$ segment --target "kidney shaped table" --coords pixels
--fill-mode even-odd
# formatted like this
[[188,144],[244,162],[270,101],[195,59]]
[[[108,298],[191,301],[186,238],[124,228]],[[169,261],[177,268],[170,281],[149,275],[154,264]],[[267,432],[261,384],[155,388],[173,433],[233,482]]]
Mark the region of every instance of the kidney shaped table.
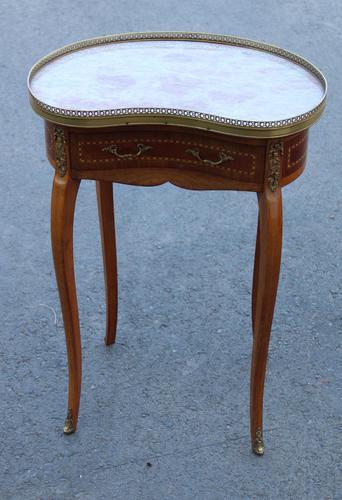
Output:
[[199,190],[232,190],[255,191],[258,196],[259,207],[252,294],[252,323],[253,337],[250,408],[252,449],[258,456],[264,453],[262,428],[263,394],[269,342],[280,268],[282,233],[282,187],[295,180],[304,170],[308,141],[308,129],[320,116],[324,108],[326,93],[326,80],[319,70],[303,58],[280,48],[254,41],[223,35],[160,32],[116,35],[82,41],[55,51],[38,62],[31,70],[28,81],[30,100],[33,108],[45,121],[47,155],[55,171],[52,194],[51,227],[53,257],[65,328],[69,373],[68,411],[64,427],[66,435],[75,432],[78,420],[81,386],[81,345],[73,259],[73,219],[77,193],[81,179],[91,179],[96,181],[105,275],[107,318],[105,343],[109,345],[115,342],[118,295],[112,182],[143,186],[155,186],[168,182],[183,188]]

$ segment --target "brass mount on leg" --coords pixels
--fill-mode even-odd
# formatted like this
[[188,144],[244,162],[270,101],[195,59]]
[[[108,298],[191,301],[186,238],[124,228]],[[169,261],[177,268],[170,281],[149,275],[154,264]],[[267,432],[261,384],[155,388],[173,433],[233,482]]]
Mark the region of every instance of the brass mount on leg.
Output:
[[54,132],[55,144],[56,169],[61,178],[66,174],[67,170],[67,165],[66,144],[66,140],[63,128],[56,127]]
[[261,428],[257,428],[256,431],[256,436],[252,446],[253,451],[256,455],[260,456],[264,454],[264,443],[263,439],[262,432]]
[[271,145],[269,150],[268,167],[267,177],[270,190],[273,192],[278,188],[280,177],[281,179],[281,157],[284,152],[284,147],[282,142],[278,142]]
[[67,414],[67,416],[65,420],[64,429],[63,429],[65,434],[71,434],[75,432],[75,428],[74,425],[72,412],[71,408],[69,408]]

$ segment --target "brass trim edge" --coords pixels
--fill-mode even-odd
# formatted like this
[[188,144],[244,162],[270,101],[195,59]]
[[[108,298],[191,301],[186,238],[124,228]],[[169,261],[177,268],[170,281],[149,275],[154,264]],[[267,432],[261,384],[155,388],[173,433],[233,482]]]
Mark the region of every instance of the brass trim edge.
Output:
[[[84,40],[63,47],[49,54],[37,62],[30,70],[27,83],[32,107],[42,117],[54,123],[60,123],[67,126],[95,128],[137,123],[142,124],[157,123],[173,125],[181,125],[203,129],[207,129],[241,137],[258,137],[263,138],[280,137],[304,130],[316,122],[322,113],[325,105],[327,90],[327,83],[325,78],[318,68],[302,57],[279,47],[257,41],[233,36],[205,33],[181,32],[149,32],[145,33],[132,33],[112,35]],[[205,42],[239,46],[265,51],[286,58],[310,71],[321,82],[324,92],[321,102],[313,109],[303,114],[283,120],[273,121],[247,121],[188,110],[168,108],[130,108],[88,111],[57,108],[42,102],[34,96],[30,86],[31,78],[42,66],[63,55],[76,50],[103,44],[142,41],[152,41],[154,40],[181,40]]]

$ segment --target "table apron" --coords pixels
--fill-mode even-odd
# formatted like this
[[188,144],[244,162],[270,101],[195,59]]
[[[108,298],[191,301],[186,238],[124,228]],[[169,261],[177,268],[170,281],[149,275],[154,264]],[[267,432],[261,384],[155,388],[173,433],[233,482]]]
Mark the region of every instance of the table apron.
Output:
[[[137,126],[115,127],[108,129],[81,129],[65,127],[46,122],[46,142],[48,158],[54,167],[58,167],[61,148],[60,136],[62,133],[66,162],[65,169],[69,169],[72,178],[83,179],[103,180],[127,184],[147,186],[159,185],[168,182],[187,189],[225,189],[263,192],[265,183],[270,182],[270,169],[277,169],[271,176],[278,186],[286,185],[300,175],[305,166],[308,135],[307,131],[280,139],[273,140],[263,139],[239,138],[217,133],[201,131],[182,127],[154,126]],[[277,145],[278,160],[274,161],[271,145]]]

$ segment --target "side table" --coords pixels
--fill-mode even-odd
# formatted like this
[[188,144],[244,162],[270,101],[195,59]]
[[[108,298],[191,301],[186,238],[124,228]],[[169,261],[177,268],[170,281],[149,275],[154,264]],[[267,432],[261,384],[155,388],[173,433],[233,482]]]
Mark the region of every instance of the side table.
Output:
[[65,329],[69,372],[68,410],[64,428],[66,435],[75,432],[77,427],[81,389],[81,345],[73,257],[73,221],[77,193],[81,180],[90,179],[96,182],[104,265],[107,318],[105,342],[109,345],[115,342],[118,304],[117,273],[112,182],[143,186],[155,186],[168,182],[183,188],[201,190],[233,190],[254,191],[258,194],[259,210],[252,292],[252,321],[253,339],[250,408],[252,449],[258,456],[264,453],[262,426],[264,384],[270,335],[277,290],[281,256],[282,234],[282,188],[296,179],[304,171],[308,142],[308,129],[322,115],[326,97],[326,81],[321,72],[304,58],[277,47],[254,41],[230,36],[209,34],[157,32],[115,35],[82,41],[57,50],[36,63],[31,70],[28,80],[30,101],[33,108],[45,121],[47,155],[55,171],[52,194],[51,217],[52,249]]

